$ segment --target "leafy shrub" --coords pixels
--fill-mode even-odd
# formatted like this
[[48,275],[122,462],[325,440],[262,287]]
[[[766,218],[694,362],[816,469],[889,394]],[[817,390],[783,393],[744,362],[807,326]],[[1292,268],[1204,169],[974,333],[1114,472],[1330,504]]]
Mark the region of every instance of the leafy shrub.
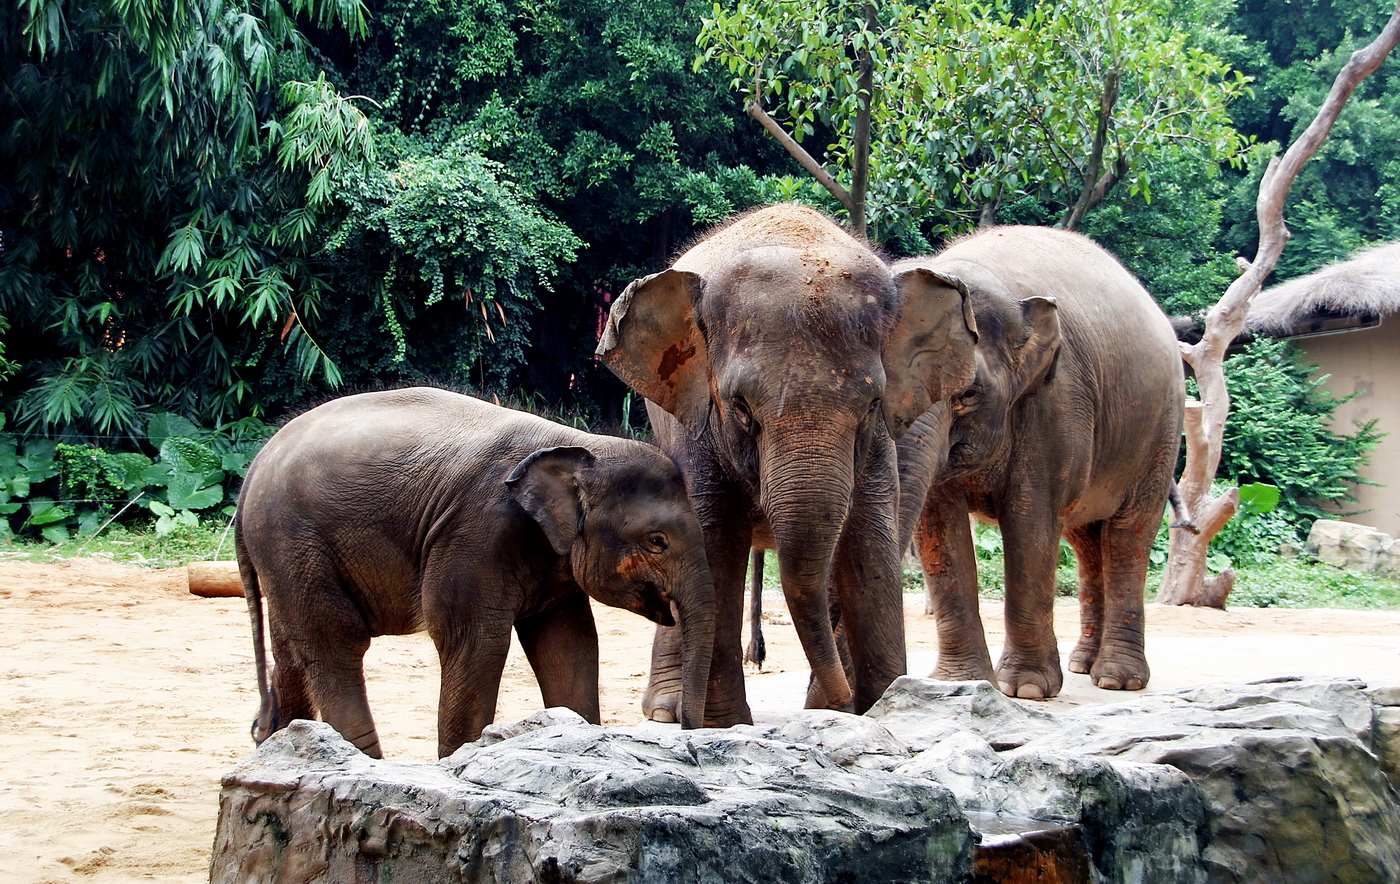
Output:
[[201,515],[232,515],[236,485],[261,444],[271,435],[272,428],[253,419],[223,425],[216,430],[206,430],[175,414],[161,413],[148,420],[146,442],[156,457],[134,451],[110,452],[94,446],[65,443],[40,437],[21,438],[5,431],[0,413],[0,538],[39,536],[52,543],[63,543],[75,535],[91,535],[118,518],[152,520],[157,536],[165,537],[178,526],[195,527]]
[[1319,505],[1352,503],[1351,487],[1364,481],[1357,472],[1381,436],[1373,421],[1359,425],[1351,435],[1340,435],[1331,428],[1334,411],[1344,402],[1321,388],[1322,381],[1310,378],[1315,367],[1299,361],[1296,348],[1287,342],[1260,338],[1227,361],[1224,371],[1232,408],[1224,432],[1223,452],[1217,475],[1223,481],[1242,486],[1257,482],[1275,486],[1279,492],[1278,511],[1301,539],[1314,519],[1325,515]]
[[1400,583],[1382,576],[1344,570],[1325,564],[1305,560],[1275,557],[1272,561],[1240,570],[1229,598],[1231,607],[1264,607],[1297,608],[1333,607],[1359,609],[1400,607]]

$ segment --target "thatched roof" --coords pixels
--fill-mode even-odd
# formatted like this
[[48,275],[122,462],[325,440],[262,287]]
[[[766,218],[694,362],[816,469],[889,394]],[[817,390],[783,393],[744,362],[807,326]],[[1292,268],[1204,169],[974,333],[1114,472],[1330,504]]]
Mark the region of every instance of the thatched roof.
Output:
[[1319,331],[1345,320],[1363,320],[1372,324],[1381,317],[1400,311],[1400,241],[1365,249],[1349,260],[1331,264],[1309,275],[1292,280],[1261,292],[1252,302],[1247,319],[1248,328],[1255,333],[1279,336]]

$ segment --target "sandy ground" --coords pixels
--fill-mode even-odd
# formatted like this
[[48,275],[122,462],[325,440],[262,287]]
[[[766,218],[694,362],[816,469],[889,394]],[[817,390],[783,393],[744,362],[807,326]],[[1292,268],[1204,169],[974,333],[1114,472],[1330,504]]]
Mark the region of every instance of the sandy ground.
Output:
[[[149,571],[88,559],[50,565],[0,563],[0,882],[206,881],[221,775],[253,750],[248,734],[256,703],[249,625],[243,599],[204,599],[189,595],[184,569]],[[1374,684],[1400,684],[1400,612],[1181,609],[1150,607],[1148,655],[1154,672],[1150,690],[1304,673],[1354,675]],[[400,759],[430,761],[435,756],[436,657],[425,636],[377,639],[368,659],[370,697],[387,754]],[[604,723],[636,723],[652,628],[636,615],[600,607]],[[807,677],[802,655],[779,601],[768,611],[770,661],[747,682],[756,714],[764,717],[800,706]],[[541,704],[532,677],[518,650],[509,663],[497,720],[519,719]],[[912,673],[925,675],[933,664],[936,636],[919,597],[908,596],[907,618]],[[1123,695],[1096,690],[1081,676],[1069,675],[1065,692],[1047,706],[1119,700]],[[1072,601],[1056,609],[1062,652],[1071,648],[1078,622]],[[999,607],[988,603],[983,612],[992,646],[1002,641]]]

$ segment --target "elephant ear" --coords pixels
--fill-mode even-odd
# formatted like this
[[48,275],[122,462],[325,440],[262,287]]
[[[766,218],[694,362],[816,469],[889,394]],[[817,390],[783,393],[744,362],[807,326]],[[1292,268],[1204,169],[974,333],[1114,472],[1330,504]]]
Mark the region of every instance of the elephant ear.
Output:
[[1021,398],[1039,385],[1053,378],[1062,343],[1057,304],[1054,298],[1036,296],[1020,301],[1025,337],[1017,349],[1015,374],[1017,386],[1015,398]]
[[899,438],[920,415],[935,403],[965,389],[974,378],[977,329],[966,285],[958,277],[921,267],[896,272],[895,281],[902,305],[900,317],[887,342],[883,358],[886,374],[886,386],[883,409],[886,426],[893,437]]
[[566,555],[581,532],[585,510],[582,492],[582,475],[595,463],[595,455],[584,447],[562,446],[538,450],[525,457],[514,469],[505,481],[517,502],[539,524],[556,553]]
[[694,302],[702,284],[700,276],[689,271],[668,270],[633,281],[612,305],[606,328],[594,355],[630,387],[678,419],[695,438],[705,429],[710,409],[709,359],[706,343],[695,317]]

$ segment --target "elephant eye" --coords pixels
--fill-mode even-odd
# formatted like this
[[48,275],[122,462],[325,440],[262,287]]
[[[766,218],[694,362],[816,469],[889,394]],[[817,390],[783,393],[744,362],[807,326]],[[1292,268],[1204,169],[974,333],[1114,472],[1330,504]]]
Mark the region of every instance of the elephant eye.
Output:
[[881,398],[876,397],[871,403],[867,412],[867,418],[874,416],[880,408],[882,404]]
[[741,396],[734,396],[731,401],[735,411],[737,421],[744,431],[751,434],[755,432],[756,424],[750,409],[746,401]]
[[958,396],[958,405],[965,408],[969,408],[977,405],[982,400],[982,391],[975,388],[969,388]]
[[646,537],[645,544],[650,551],[657,553],[665,552],[669,547],[669,542],[667,537],[663,533],[657,532],[653,532]]

